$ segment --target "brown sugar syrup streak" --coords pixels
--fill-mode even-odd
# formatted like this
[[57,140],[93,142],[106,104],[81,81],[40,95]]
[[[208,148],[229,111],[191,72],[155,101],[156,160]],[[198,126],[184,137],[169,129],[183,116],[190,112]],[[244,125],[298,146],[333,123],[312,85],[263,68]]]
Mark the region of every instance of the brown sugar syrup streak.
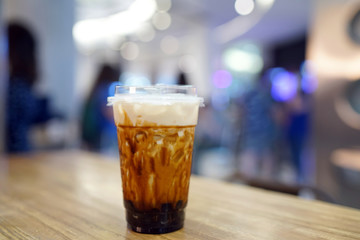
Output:
[[191,165],[195,126],[153,126],[127,126],[119,124],[117,126],[121,171],[124,199],[126,201],[131,201],[135,208],[140,211],[145,211],[153,209],[160,209],[163,204],[171,204],[173,209],[178,208],[184,208],[187,202],[189,186],[189,180],[191,172]]

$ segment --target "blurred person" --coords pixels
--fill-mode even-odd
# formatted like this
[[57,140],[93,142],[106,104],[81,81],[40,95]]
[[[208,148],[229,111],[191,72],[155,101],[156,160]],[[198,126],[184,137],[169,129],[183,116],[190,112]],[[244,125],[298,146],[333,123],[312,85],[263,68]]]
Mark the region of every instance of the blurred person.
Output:
[[303,90],[299,89],[296,95],[292,99],[287,102],[286,107],[287,114],[286,135],[289,146],[290,152],[291,162],[295,170],[297,182],[302,183],[305,181],[306,173],[305,159],[305,155],[306,145],[309,139],[310,133],[310,97]]
[[175,84],[180,85],[188,85],[188,81],[187,77],[185,73],[181,71],[182,72],[179,72],[177,79],[177,83]]
[[274,117],[274,105],[271,97],[270,88],[270,83],[268,79],[265,75],[262,74],[255,87],[244,95],[242,107],[242,134],[240,160],[240,172],[246,176],[251,178],[255,177],[268,178],[272,178],[274,173],[274,162],[273,149],[276,136],[276,125]]
[[82,135],[81,135],[83,143],[88,150],[102,152],[111,151],[114,147],[117,151],[117,132],[112,113],[112,109],[106,106],[107,102],[107,97],[114,94],[115,91],[114,84],[118,83],[120,75],[120,70],[116,67],[103,63],[100,67],[93,86],[85,102],[81,122]]
[[50,117],[47,105],[47,101],[45,98],[41,99],[33,93],[33,87],[38,78],[38,73],[36,57],[37,45],[35,37],[29,28],[24,24],[12,22],[8,24],[7,28],[8,44],[9,70],[9,81],[6,106],[6,152],[21,152],[28,151],[32,149],[29,139],[29,130],[34,124],[46,122]]

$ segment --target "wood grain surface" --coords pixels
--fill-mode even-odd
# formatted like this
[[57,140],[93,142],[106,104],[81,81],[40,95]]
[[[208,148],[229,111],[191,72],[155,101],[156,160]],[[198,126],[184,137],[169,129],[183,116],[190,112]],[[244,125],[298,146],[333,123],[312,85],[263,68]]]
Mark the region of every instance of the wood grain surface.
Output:
[[107,159],[102,156],[78,151],[39,153],[29,155],[3,156],[0,161],[0,239],[138,239],[244,239],[248,240],[257,239],[265,240],[270,239],[326,239],[347,240],[360,239],[360,211],[353,209],[315,201],[304,200],[288,195],[270,192],[263,190],[196,177],[191,178],[189,202],[186,212],[185,228],[175,232],[161,235],[147,235],[135,233],[127,229],[122,200],[119,164],[117,160]]

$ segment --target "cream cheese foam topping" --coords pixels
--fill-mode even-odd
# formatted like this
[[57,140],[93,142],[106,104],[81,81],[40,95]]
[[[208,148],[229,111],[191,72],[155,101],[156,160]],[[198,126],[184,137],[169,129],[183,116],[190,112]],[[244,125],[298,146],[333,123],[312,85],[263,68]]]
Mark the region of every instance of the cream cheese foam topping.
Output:
[[116,125],[137,126],[187,126],[196,125],[198,120],[198,108],[203,105],[203,98],[189,95],[176,93],[177,94],[118,94],[108,99],[109,104],[113,106],[114,117]]

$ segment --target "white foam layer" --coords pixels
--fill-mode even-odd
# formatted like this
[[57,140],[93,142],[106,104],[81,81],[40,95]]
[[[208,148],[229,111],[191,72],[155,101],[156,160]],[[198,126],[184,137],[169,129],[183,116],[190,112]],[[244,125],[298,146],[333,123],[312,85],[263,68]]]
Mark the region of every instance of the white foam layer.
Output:
[[183,126],[196,125],[198,118],[198,108],[202,105],[203,99],[198,97],[181,94],[168,94],[164,95],[152,94],[120,94],[108,100],[113,106],[115,123],[120,125],[143,126],[154,124],[160,126]]

